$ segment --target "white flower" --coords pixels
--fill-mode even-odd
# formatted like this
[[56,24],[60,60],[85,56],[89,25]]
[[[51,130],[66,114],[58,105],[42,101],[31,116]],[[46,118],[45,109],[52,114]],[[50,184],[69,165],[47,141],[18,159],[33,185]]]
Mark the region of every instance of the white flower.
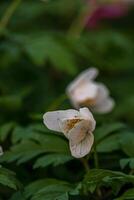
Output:
[[82,108],[78,111],[73,109],[58,111],[48,112],[44,114],[43,119],[45,125],[51,130],[57,131],[58,132],[62,132],[69,141],[69,144],[72,156],[79,158],[83,157],[89,153],[93,144],[94,140],[94,137],[92,132],[94,131],[96,123],[91,112],[90,112],[88,108]]
[[1,146],[0,147],[0,156],[4,155],[3,154],[3,150]]
[[91,108],[92,111],[100,113],[105,113],[109,112],[113,109],[114,105],[115,104],[113,99],[109,96],[109,91],[107,87],[104,84],[95,82],[94,80],[97,76],[98,74],[98,70],[95,68],[89,68],[89,69],[81,73],[67,88],[67,94],[71,101],[74,107],[78,109],[79,108],[83,106],[85,106]]

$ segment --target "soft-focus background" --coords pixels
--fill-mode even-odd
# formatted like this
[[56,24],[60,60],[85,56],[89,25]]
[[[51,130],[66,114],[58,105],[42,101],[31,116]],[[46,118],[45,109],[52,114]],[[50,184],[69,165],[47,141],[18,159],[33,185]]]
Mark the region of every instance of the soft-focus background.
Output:
[[[67,153],[66,157],[61,156],[55,165],[61,164],[57,167],[52,167],[53,161],[55,156],[46,158],[48,161],[39,160],[40,156],[49,155],[48,153],[63,152],[68,146],[65,140],[56,136],[48,131],[43,125],[42,118],[43,113],[49,110],[63,109],[67,109],[71,107],[69,100],[65,98],[65,90],[68,84],[83,70],[91,66],[97,67],[100,71],[99,77],[96,79],[105,83],[111,91],[111,96],[116,100],[116,105],[112,113],[100,116],[96,114],[97,126],[102,132],[108,128],[108,132],[116,131],[113,137],[108,139],[98,147],[100,168],[118,170],[122,170],[120,164],[121,159],[134,157],[134,85],[134,29],[133,25],[134,17],[134,10],[132,4],[119,5],[121,10],[117,11],[117,16],[113,12],[111,17],[101,14],[97,14],[92,2],[84,0],[19,0],[1,0],[0,3],[0,142],[6,155],[1,157],[1,166],[6,167],[1,169],[0,181],[3,185],[0,186],[0,200],[10,199],[15,200],[28,198],[21,195],[22,188],[35,181],[48,177],[76,183],[83,177],[83,171],[80,161],[74,160],[66,164],[61,165],[71,158]],[[31,193],[25,194],[30,198],[39,188],[44,187],[40,182]],[[121,134],[125,136],[121,147],[118,143],[117,136]],[[35,195],[34,200],[51,200],[48,197]],[[134,169],[134,158],[132,163],[123,171],[129,174],[130,168]],[[10,176],[16,179],[13,174],[7,170],[15,171],[17,179],[12,182]],[[97,22],[91,21],[89,17],[95,18],[97,15]],[[19,180],[23,186],[15,186]],[[84,199],[78,196],[71,199]],[[125,188],[130,188],[130,182]],[[15,192],[16,187],[21,189]],[[93,165],[92,156],[91,157],[91,165]],[[52,199],[59,199],[52,196]],[[103,8],[101,12],[106,12]],[[123,128],[122,132],[118,129]],[[61,143],[60,139],[64,140]],[[123,142],[129,140],[124,144]],[[123,189],[121,195],[125,190]],[[56,145],[59,149],[58,151]]]

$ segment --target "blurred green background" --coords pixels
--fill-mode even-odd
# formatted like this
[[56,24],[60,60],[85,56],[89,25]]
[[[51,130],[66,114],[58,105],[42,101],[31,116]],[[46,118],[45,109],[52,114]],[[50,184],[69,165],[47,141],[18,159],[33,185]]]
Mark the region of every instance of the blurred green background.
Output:
[[[27,133],[25,127],[29,127],[37,124],[42,126],[42,114],[48,110],[57,109],[66,109],[72,107],[67,99],[64,100],[65,89],[70,82],[83,70],[91,66],[97,67],[101,72],[97,80],[106,83],[111,92],[111,96],[115,99],[116,106],[112,113],[101,116],[95,115],[98,120],[97,125],[108,122],[119,121],[125,123],[132,131],[134,127],[134,28],[133,28],[134,14],[132,6],[124,17],[111,20],[102,20],[97,28],[90,28],[85,26],[81,28],[78,20],[85,7],[85,2],[81,0],[33,0],[1,0],[0,3],[0,139],[4,152],[22,139]],[[23,166],[18,167],[14,164],[5,164],[6,167],[18,172],[20,178],[20,171],[26,178],[26,182],[34,180],[34,175],[28,174],[31,168],[29,163],[26,170]],[[17,128],[23,127],[24,130],[19,131],[18,135],[11,138],[8,134]],[[2,192],[4,200],[7,194]],[[25,182],[22,174],[21,181]],[[47,174],[47,172],[42,173]]]
[[[1,112],[0,121],[3,123],[12,120],[22,123],[29,123],[31,114],[43,112],[64,92],[67,85],[79,72],[91,66],[95,66],[101,70],[99,79],[105,81],[111,89],[111,93],[115,98],[119,111],[118,116],[126,119],[130,118],[133,119],[133,100],[134,96],[133,89],[134,85],[133,76],[133,70],[134,57],[133,59],[134,40],[133,36],[134,31],[132,26],[133,18],[132,8],[127,16],[120,19],[110,20],[103,20],[99,28],[93,29],[85,27],[79,38],[75,32],[75,21],[83,8],[84,4],[82,0],[76,0],[72,2],[71,0],[29,1],[15,1],[14,10],[11,16],[9,11],[13,5],[13,1],[1,1],[0,9],[1,25],[0,50],[0,108]],[[119,108],[124,101],[127,103],[120,109]]]
[[[118,117],[122,117],[126,120],[133,120],[133,102],[134,96],[133,89],[134,85],[133,76],[133,66],[134,60],[133,56],[134,42],[134,31],[132,26],[133,18],[133,11],[131,8],[128,14],[122,18],[113,20],[103,20],[98,28],[93,29],[84,27],[80,34],[79,38],[75,29],[75,22],[84,6],[83,0],[62,0],[38,1],[40,0],[28,1],[22,0],[10,1],[7,0],[0,3],[1,30],[0,43],[0,109],[1,113],[0,120],[1,123],[14,120],[20,123],[29,123],[31,120],[31,114],[36,113],[43,113],[60,95],[64,93],[66,87],[71,80],[81,71],[91,66],[95,66],[101,70],[99,80],[103,80],[111,89],[112,96],[114,96],[117,103],[117,113]],[[14,5],[14,11],[12,8]],[[125,104],[121,106],[124,102]]]

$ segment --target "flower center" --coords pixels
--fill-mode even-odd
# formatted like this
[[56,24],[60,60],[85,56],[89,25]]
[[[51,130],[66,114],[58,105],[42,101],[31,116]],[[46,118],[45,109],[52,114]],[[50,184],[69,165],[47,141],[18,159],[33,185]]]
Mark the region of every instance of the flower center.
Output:
[[80,105],[83,106],[88,106],[86,107],[91,106],[95,105],[96,101],[95,97],[94,99],[92,98],[89,98],[85,99],[85,100],[80,102]]
[[66,120],[65,131],[66,132],[67,132],[72,129],[75,125],[76,124],[82,120],[83,119],[77,119],[79,118],[75,119],[72,119]]

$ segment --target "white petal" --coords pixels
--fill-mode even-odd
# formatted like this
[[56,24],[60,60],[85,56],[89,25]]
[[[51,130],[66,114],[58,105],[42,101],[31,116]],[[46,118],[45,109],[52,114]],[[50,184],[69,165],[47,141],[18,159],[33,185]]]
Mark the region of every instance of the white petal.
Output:
[[108,112],[112,111],[113,108],[115,104],[114,100],[111,98],[106,98],[106,99],[95,105],[92,110],[95,112],[102,113],[108,113]]
[[79,79],[84,80],[89,80],[89,81],[93,80],[97,77],[98,73],[99,73],[97,68],[92,67],[90,68],[89,68],[81,73],[78,77],[77,79],[78,79],[81,80]]
[[94,140],[94,137],[92,133],[88,133],[84,139],[84,140],[81,141],[81,142],[77,144],[73,144],[71,140],[70,143],[70,148],[72,156],[77,157],[75,158],[79,158],[83,157],[89,153],[93,144]]
[[89,120],[83,120],[81,121],[74,126],[68,133],[68,139],[72,141],[72,143],[76,144],[82,141],[88,133],[89,131],[89,127],[90,125]]
[[89,83],[84,83],[80,85],[77,86],[72,92],[68,93],[68,95],[72,103],[75,107],[75,108],[79,108],[81,104],[82,105],[86,105],[85,106],[89,104],[90,106],[90,104],[94,104],[96,100],[98,92],[98,85],[96,83],[92,82],[87,82]]
[[92,114],[89,109],[85,107],[86,108],[82,108],[79,110],[80,112],[81,117],[86,119],[89,120],[90,127],[89,128],[90,131],[93,132],[95,128],[96,124],[96,122]]
[[90,101],[90,99],[93,100],[96,98],[98,91],[98,87],[95,83],[91,82],[87,83],[86,83],[82,85],[75,89],[75,90],[73,94],[74,97],[76,101],[81,102],[85,101],[89,99]]
[[96,100],[96,104],[102,101],[108,97],[109,95],[109,91],[107,87],[103,84],[102,83],[98,83],[98,92]]
[[70,110],[54,111],[45,113],[43,117],[43,121],[45,125],[46,125],[48,129],[56,131],[61,132],[61,126],[60,124],[62,119],[65,118],[73,118],[77,116],[79,116],[79,112],[78,111],[73,109],[68,109]]
[[96,68],[92,67],[93,68],[90,68],[86,70],[79,75],[67,88],[67,94],[71,94],[69,93],[73,91],[71,90],[73,90],[78,87],[80,87],[78,86],[84,83],[87,83],[95,79],[98,74],[98,70]]

